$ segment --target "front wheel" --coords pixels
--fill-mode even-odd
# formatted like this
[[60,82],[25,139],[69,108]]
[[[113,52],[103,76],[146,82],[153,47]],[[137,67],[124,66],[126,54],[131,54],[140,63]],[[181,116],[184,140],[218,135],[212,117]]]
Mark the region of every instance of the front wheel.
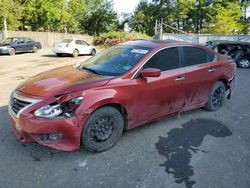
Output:
[[222,105],[224,100],[225,94],[225,87],[224,83],[223,83],[219,81],[220,82],[216,82],[213,86],[211,91],[207,102],[205,106],[205,109],[209,111],[215,111],[219,109]]
[[243,58],[245,59],[242,59],[237,63],[239,67],[244,68],[249,68],[250,66],[250,60]]
[[12,56],[16,54],[16,50],[13,48],[9,48],[8,52],[9,50],[9,55]]
[[124,125],[124,120],[122,114],[117,109],[110,106],[108,106],[100,108],[93,112],[85,124],[83,128],[82,135],[82,143],[88,151],[101,152],[106,150],[110,148],[116,144],[121,136],[123,131]]

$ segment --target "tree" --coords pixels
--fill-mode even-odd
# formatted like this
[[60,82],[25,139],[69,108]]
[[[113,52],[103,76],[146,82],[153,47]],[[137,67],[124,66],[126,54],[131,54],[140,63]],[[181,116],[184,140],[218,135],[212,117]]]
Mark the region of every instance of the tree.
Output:
[[133,15],[130,20],[129,24],[132,29],[133,30],[139,32],[144,33],[148,35],[153,36],[154,34],[154,27],[155,21],[157,17],[156,12],[157,11],[155,5],[147,2],[146,0],[140,2]]
[[83,22],[88,10],[87,0],[71,0],[67,2],[69,3],[68,4],[67,6],[68,12],[71,16],[72,14],[72,18],[75,22],[75,26],[73,30],[74,31],[82,32],[80,26],[82,21]]
[[94,7],[92,5],[94,4],[89,4],[89,8],[90,8],[88,12],[84,18],[83,23],[82,21],[81,25],[85,32],[89,34],[90,35],[94,35],[98,36],[102,33],[112,31],[117,29],[118,24],[117,13],[114,11],[112,6],[113,6],[111,1],[104,1]]
[[64,31],[65,28],[69,28],[69,31],[73,31],[77,30],[78,25],[75,19],[72,14],[69,13],[67,9],[67,5],[64,0],[31,0],[29,1],[25,1],[23,5],[24,7],[24,12],[22,20],[25,28],[26,26],[28,30],[39,31]]
[[0,0],[0,30],[3,30],[4,28],[4,23],[3,25],[4,19],[5,15],[6,16],[8,25],[8,29],[12,30],[16,30],[17,29],[21,26],[21,22],[19,21],[22,15],[22,10],[23,10],[21,6],[17,1],[13,0]]
[[241,3],[242,4],[240,4],[244,14],[243,15],[241,18],[241,22],[243,26],[243,30],[242,28],[243,33],[247,33],[246,34],[250,32],[250,17],[247,16],[247,10],[250,6],[250,1],[248,0],[242,0]]
[[242,12],[240,7],[238,3],[234,2],[228,2],[227,4],[223,6],[220,4],[216,4],[214,7],[216,11],[216,14],[208,30],[209,33],[222,34],[233,34],[241,32],[243,28],[243,26],[240,22],[240,19],[242,15]]
[[[238,0],[233,0],[229,1],[225,0],[152,0],[151,4],[147,0],[143,0],[138,6],[133,15],[131,21],[131,26],[135,31],[145,32],[150,35],[153,35],[153,31],[154,25],[156,19],[163,19],[165,23],[171,26],[184,31],[189,32],[201,33],[214,32],[220,32],[219,26],[228,23],[227,27],[223,26],[225,30],[221,30],[221,32],[226,33],[232,33],[232,30],[242,31],[242,23],[248,23],[248,19],[242,19],[243,11],[240,7],[241,2]],[[174,30],[168,27],[164,27],[164,32],[171,32]],[[245,28],[246,31],[249,27],[248,24]],[[229,32],[224,31],[226,30],[231,30]],[[210,27],[214,25],[213,29]]]

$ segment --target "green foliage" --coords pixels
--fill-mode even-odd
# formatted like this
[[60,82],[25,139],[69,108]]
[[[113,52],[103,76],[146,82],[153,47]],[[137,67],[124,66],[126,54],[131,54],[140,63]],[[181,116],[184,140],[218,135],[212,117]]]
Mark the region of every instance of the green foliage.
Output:
[[3,20],[6,15],[8,24],[8,29],[12,29],[14,30],[21,29],[35,31],[49,31],[77,33],[85,33],[93,35],[98,35],[101,33],[110,31],[117,30],[118,25],[118,21],[116,12],[114,12],[113,7],[112,1],[102,0],[0,0],[0,29],[3,29]]
[[21,24],[20,19],[22,15],[22,10],[23,10],[21,6],[17,1],[13,0],[0,0],[0,30],[3,30],[4,28],[3,20],[6,15],[8,26],[8,28],[14,30],[18,29],[18,28]]
[[131,33],[125,32],[117,32],[113,31],[113,32],[104,33],[99,36],[94,38],[94,45],[99,46],[109,47],[120,43],[135,39],[150,39],[152,38],[147,35],[142,33],[134,32],[129,32]]
[[[154,27],[156,19],[160,20],[163,19],[166,24],[176,28],[187,32],[204,33],[212,33],[231,34],[236,32],[234,31],[249,33],[250,19],[243,13],[250,4],[248,1],[229,0],[142,0],[137,7],[132,16],[126,15],[124,20],[119,23],[116,12],[113,9],[113,0],[0,0],[0,30],[3,30],[3,21],[5,16],[7,17],[8,29],[12,30],[16,30],[20,29],[36,31],[48,31],[65,32],[66,30],[71,33],[86,33],[90,35],[98,36],[102,33],[123,30],[125,24],[128,22],[132,30],[152,36],[154,35]],[[164,32],[177,32],[169,27],[164,27]]]
[[[152,0],[152,2],[144,0],[142,0],[135,11],[132,17],[130,24],[131,28],[135,31],[140,31],[152,36],[154,32],[154,24],[156,19],[163,19],[165,23],[173,27],[187,32],[204,33],[211,33],[232,34],[236,29],[239,32],[247,32],[249,28],[249,20],[242,18],[244,14],[244,7],[250,6],[250,3],[246,2],[242,3],[238,0],[230,0],[232,1],[224,0]],[[169,27],[164,27],[164,32],[177,32]]]
[[209,33],[222,34],[235,34],[243,30],[243,25],[240,23],[239,22],[240,19],[242,14],[241,9],[237,3],[233,3],[229,2],[231,3],[227,3],[227,5],[222,6],[221,4],[215,5],[216,13],[217,13],[212,21],[210,26],[208,30]]
[[155,7],[153,4],[149,3],[146,3],[148,2],[144,0],[140,2],[133,15],[130,22],[130,27],[134,30],[138,32],[145,33],[152,36],[154,35],[154,25],[156,17],[155,18],[156,12]]
[[97,6],[93,7],[91,7],[91,8],[84,18],[83,23],[82,21],[82,26],[87,33],[88,34],[97,36],[104,32],[113,31],[113,30],[117,30],[118,22],[117,16],[116,12],[113,11],[111,2],[106,1],[95,5]]
[[78,25],[72,14],[71,14],[67,11],[67,7],[64,0],[29,0],[31,1],[26,1],[23,5],[25,14],[23,14],[23,21],[24,27],[26,26],[29,30],[40,31],[64,31],[65,27],[70,29],[70,31],[74,31]]

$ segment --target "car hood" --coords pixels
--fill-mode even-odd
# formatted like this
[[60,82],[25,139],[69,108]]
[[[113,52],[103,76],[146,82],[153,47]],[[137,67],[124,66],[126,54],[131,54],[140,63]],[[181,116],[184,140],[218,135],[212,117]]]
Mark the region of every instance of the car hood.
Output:
[[11,45],[9,44],[0,44],[0,47],[9,47]]
[[65,66],[59,68],[53,69],[39,74],[29,79],[20,85],[18,86],[17,90],[23,93],[36,96],[55,96],[59,95],[87,89],[91,88],[105,85],[112,77],[108,76],[98,75],[79,70],[72,66]]

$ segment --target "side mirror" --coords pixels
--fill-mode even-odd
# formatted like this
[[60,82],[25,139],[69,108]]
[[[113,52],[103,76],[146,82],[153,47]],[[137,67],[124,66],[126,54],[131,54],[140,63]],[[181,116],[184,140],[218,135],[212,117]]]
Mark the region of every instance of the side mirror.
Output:
[[160,69],[152,68],[147,68],[145,69],[140,72],[141,76],[145,78],[148,77],[159,77],[161,74],[161,70]]

